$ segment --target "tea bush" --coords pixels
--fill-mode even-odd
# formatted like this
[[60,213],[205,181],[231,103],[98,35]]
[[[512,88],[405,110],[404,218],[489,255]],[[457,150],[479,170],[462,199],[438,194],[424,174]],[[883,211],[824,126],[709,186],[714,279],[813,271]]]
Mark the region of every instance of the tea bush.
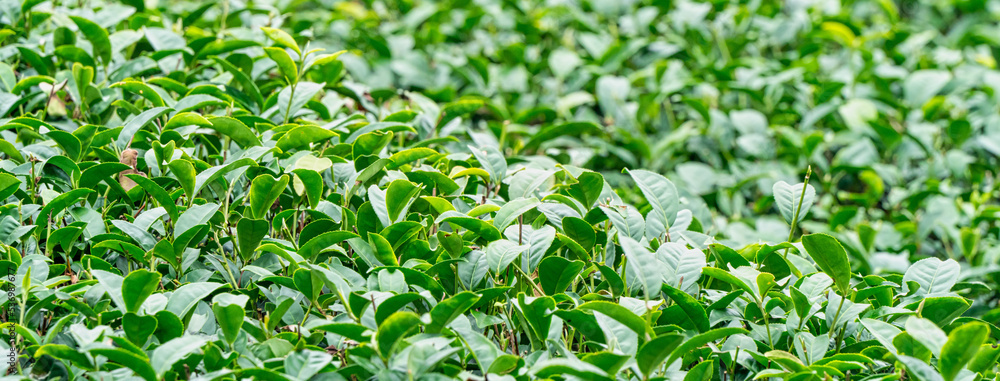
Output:
[[998,380],[1000,237],[997,171],[1000,153],[998,0],[614,1],[415,0],[311,1],[1,0],[0,15],[0,267],[5,269],[0,349],[11,355],[6,379],[141,380],[530,380],[881,380],[958,381]]

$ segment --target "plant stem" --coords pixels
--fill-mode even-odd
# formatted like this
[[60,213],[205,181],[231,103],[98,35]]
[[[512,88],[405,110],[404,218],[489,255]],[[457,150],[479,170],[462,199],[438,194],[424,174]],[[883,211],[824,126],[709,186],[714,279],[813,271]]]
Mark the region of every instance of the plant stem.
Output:
[[841,296],[841,300],[838,307],[833,324],[833,325],[828,332],[828,336],[832,339],[834,329],[839,319],[846,296]]
[[759,302],[758,305],[761,310],[763,317],[764,323],[768,337],[769,347],[774,350],[774,345],[771,333],[769,321],[769,313],[765,309],[762,302]]
[[[804,202],[804,196],[808,187],[808,185],[811,173],[811,165],[807,166],[807,170],[806,174],[804,178],[803,186],[799,201],[794,214],[789,234],[787,241],[791,242],[794,237],[794,233],[796,228],[802,206]],[[787,258],[789,248],[785,248],[783,255],[783,257]]]
[[283,124],[287,124],[289,119],[290,115],[289,116],[291,106],[293,102],[296,87],[297,83],[292,83],[290,87],[289,101],[286,107],[286,112],[284,118]]
[[534,291],[540,295],[545,295],[545,293],[531,280],[530,276],[523,271],[520,267],[521,266],[513,266],[516,270],[524,276],[526,280],[526,282],[530,284],[534,290]]

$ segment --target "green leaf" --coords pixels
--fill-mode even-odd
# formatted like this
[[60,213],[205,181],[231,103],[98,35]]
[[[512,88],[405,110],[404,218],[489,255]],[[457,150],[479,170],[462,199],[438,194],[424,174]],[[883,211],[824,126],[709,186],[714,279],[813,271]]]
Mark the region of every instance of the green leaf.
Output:
[[619,237],[629,237],[636,241],[642,240],[646,233],[645,222],[642,215],[634,207],[628,206],[612,206],[610,207],[601,205],[599,208],[608,218],[616,230]]
[[74,189],[55,198],[43,207],[42,207],[36,220],[40,222],[47,221],[49,217],[53,217],[57,216],[68,207],[78,202],[83,198],[95,192],[93,189]]
[[657,236],[647,237],[650,239],[657,238],[661,234],[665,234],[668,228],[673,225],[678,211],[680,207],[677,189],[671,181],[656,173],[644,170],[632,170],[628,172],[640,189],[646,199],[652,208],[653,218],[647,217],[647,224],[652,224],[652,227],[647,226],[647,231],[657,232]]
[[911,310],[921,309],[921,316],[931,321],[939,326],[946,326],[961,315],[970,308],[970,302],[964,298],[956,296],[947,296],[943,297],[926,297],[904,306]]
[[150,364],[149,359],[144,356],[128,350],[120,348],[97,348],[89,350],[92,354],[106,357],[112,362],[120,364],[133,371],[137,375],[148,381],[155,381],[158,379],[156,372]]
[[425,333],[438,333],[455,319],[463,314],[480,300],[480,296],[468,291],[463,291],[450,298],[443,300],[433,307],[430,313],[431,319],[431,323],[425,327]]
[[906,332],[917,341],[929,349],[934,356],[940,358],[942,348],[949,339],[939,327],[929,320],[913,316],[909,318],[905,324]]
[[328,140],[336,136],[338,133],[313,125],[303,125],[295,128],[281,136],[275,145],[283,151],[287,152],[293,149],[298,148],[321,141]]
[[947,295],[959,279],[961,271],[961,266],[954,260],[950,259],[943,261],[937,258],[927,258],[916,262],[907,269],[902,280],[909,290],[909,282],[915,282],[921,287],[917,290],[911,290],[915,296],[938,296]]
[[594,247],[596,243],[596,232],[593,226],[584,220],[576,217],[569,216],[563,218],[562,225],[565,235],[580,245],[583,250],[590,252]]
[[[155,107],[164,107],[166,105],[159,92],[158,92],[150,85],[146,83],[132,80],[127,80],[110,85],[111,88],[120,88],[136,94],[146,99]],[[172,128],[177,125],[170,127]],[[165,129],[167,129],[165,124]]]
[[485,253],[492,272],[498,275],[502,273],[512,263],[516,260],[521,257],[522,253],[529,249],[529,245],[517,245],[517,243],[509,240],[504,239],[491,242],[487,247]]
[[92,270],[91,272],[105,290],[114,303],[120,308],[124,309],[126,305],[122,296],[120,296],[123,283],[123,278],[116,274],[102,270]]
[[253,255],[263,238],[269,233],[270,227],[266,220],[262,219],[241,218],[237,224],[237,234],[239,251],[244,260],[249,260]]
[[182,335],[184,329],[183,322],[174,314],[168,311],[162,310],[154,314],[157,321],[157,327],[153,335],[162,343],[166,342]]
[[906,104],[914,108],[920,108],[943,89],[952,78],[951,72],[945,70],[918,70],[909,74],[902,85],[903,94]]
[[284,360],[284,365],[285,373],[291,376],[296,380],[309,380],[320,371],[326,367],[332,362],[333,356],[327,352],[310,350],[292,352]]
[[470,145],[468,148],[472,153],[482,168],[488,172],[490,176],[490,181],[496,183],[505,178],[507,170],[507,165],[506,158],[497,148],[490,146],[479,148]]
[[163,375],[178,361],[201,348],[208,340],[207,338],[193,335],[188,335],[173,339],[156,348],[152,353],[149,362],[157,374],[157,378],[162,379]]
[[[556,301],[551,297],[528,298],[523,293],[519,293],[517,299],[517,305],[530,328],[529,337],[533,343],[543,343],[548,336],[550,331],[552,320],[552,314],[556,309]],[[541,344],[543,347],[548,345]]]
[[[359,324],[347,323],[333,323],[331,324],[326,324],[314,327],[311,329],[321,331],[334,333],[359,342],[365,342],[371,340],[372,331],[368,328]],[[375,319],[381,324],[383,320]],[[408,294],[412,296],[416,294]]]
[[169,162],[168,167],[177,179],[188,198],[189,204],[192,202],[195,196],[196,174],[195,169],[191,162],[183,159],[179,159]]
[[299,268],[294,272],[292,276],[294,288],[305,295],[307,300],[314,303],[317,299],[322,290],[324,283],[323,279],[320,276],[319,272],[315,272],[305,268]]
[[634,286],[638,286],[646,296],[651,297],[659,293],[662,283],[662,276],[660,273],[660,263],[653,254],[648,249],[638,242],[627,236],[619,236],[619,241],[626,257],[626,275],[627,285],[631,290]]
[[389,159],[392,163],[386,167],[390,169],[396,169],[415,161],[439,155],[439,153],[432,149],[424,147],[417,147],[404,150],[393,154]]
[[168,107],[156,107],[147,110],[127,121],[124,127],[120,133],[117,140],[117,145],[121,150],[130,145],[136,132],[147,125],[155,119],[173,110]]
[[700,334],[689,339],[679,346],[671,355],[667,362],[668,366],[676,360],[697,348],[724,338],[737,334],[749,334],[749,331],[742,328],[729,327],[727,328],[719,328]]
[[373,232],[368,232],[368,241],[374,251],[375,258],[384,265],[395,266],[399,266],[398,260],[391,245],[385,238],[378,234]]
[[25,160],[22,154],[15,148],[13,144],[5,140],[0,140],[0,152],[6,154],[9,158],[18,163],[24,163]]
[[277,120],[289,121],[308,103],[318,94],[324,89],[325,83],[316,83],[305,81],[300,81],[294,85],[294,91],[292,91],[292,86],[287,86],[278,93],[276,97],[275,109],[271,112],[264,114],[270,117],[277,116]]
[[273,332],[281,322],[283,317],[295,302],[295,299],[289,297],[280,301],[275,308],[263,321],[268,332]]
[[84,368],[94,370],[93,362],[87,354],[69,346],[61,344],[47,344],[38,348],[33,356],[37,359],[45,355],[51,356],[55,358],[67,360],[73,365],[79,366]]
[[941,375],[945,381],[953,381],[958,374],[975,356],[979,350],[980,346],[985,342],[990,332],[989,328],[986,324],[979,322],[969,322],[954,329],[949,333],[947,341],[941,349],[938,366],[940,370]]
[[251,184],[249,194],[250,213],[249,217],[256,219],[261,219],[265,217],[268,211],[286,188],[290,179],[288,175],[284,175],[277,179],[270,175],[265,173],[254,178]]
[[225,284],[210,282],[194,282],[183,285],[173,292],[169,297],[166,305],[165,310],[172,313],[177,316],[183,318],[203,299]]
[[212,204],[197,205],[190,208],[182,214],[180,215],[174,227],[174,237],[175,239],[195,227],[201,225],[208,223],[215,215],[219,211],[220,205],[212,203]]
[[692,296],[682,291],[668,285],[664,284],[661,291],[677,304],[698,330],[699,332],[704,333],[710,330],[709,319],[707,313],[702,305]]
[[220,294],[213,299],[212,310],[227,342],[231,345],[234,343],[243,325],[245,313],[244,308],[250,297],[244,295]]
[[983,373],[990,369],[994,368],[1000,359],[1000,345],[996,344],[983,344],[975,356],[969,362],[967,367],[970,371],[978,373]]
[[798,357],[788,352],[780,350],[773,350],[765,353],[765,357],[769,360],[776,362],[789,371],[795,373],[807,371],[808,368],[802,363]]
[[130,341],[141,347],[145,345],[156,330],[158,324],[156,318],[150,315],[140,316],[133,313],[127,313],[123,316],[122,323],[122,327]]
[[256,166],[257,164],[252,158],[243,158],[221,165],[212,167],[204,170],[196,176],[195,181],[194,193],[197,194],[207,185],[213,182],[236,169],[248,166]]
[[862,324],[874,337],[881,344],[891,353],[896,353],[896,349],[893,343],[893,338],[900,334],[902,331],[898,328],[886,322],[868,318],[860,319]]
[[436,221],[439,224],[448,223],[459,226],[475,233],[488,241],[495,241],[502,237],[499,230],[492,225],[484,221],[471,217],[462,214],[454,211],[448,211],[440,215]]
[[75,16],[69,16],[71,20],[75,23],[86,38],[91,42],[93,50],[93,56],[97,57],[106,65],[111,62],[112,47],[107,30],[96,23],[83,17]]
[[758,296],[759,292],[755,289],[739,278],[727,271],[722,269],[711,267],[706,267],[702,270],[704,274],[716,279],[726,282],[737,288],[741,289],[752,295]]
[[113,176],[131,168],[125,164],[117,162],[105,162],[89,167],[83,171],[78,185],[83,188],[97,189],[97,185],[103,181],[110,186],[119,184],[111,179]]
[[320,235],[313,238],[300,247],[298,252],[301,257],[308,259],[312,259],[323,250],[331,246],[352,238],[356,238],[360,236],[351,232],[343,231],[331,231]]
[[242,122],[235,118],[223,116],[210,117],[206,120],[211,123],[207,127],[217,131],[222,134],[229,137],[241,147],[245,149],[254,146],[260,146],[261,142],[256,134]]
[[596,172],[585,172],[576,177],[576,182],[570,185],[568,190],[570,195],[582,204],[585,208],[589,209],[594,206],[594,203],[598,202],[604,189],[604,176]]
[[597,265],[602,277],[609,285],[613,294],[616,298],[621,296],[624,291],[625,287],[625,283],[616,271],[610,267],[603,265]]
[[311,207],[316,208],[320,202],[325,184],[321,175],[316,171],[303,168],[297,168],[292,171],[294,175],[293,181],[293,188],[297,194],[301,195],[304,193]]
[[56,81],[52,77],[45,75],[37,75],[25,77],[18,81],[14,87],[10,89],[10,93],[15,94],[19,94],[26,90],[28,90],[32,87],[39,85],[41,83],[53,84]]
[[655,338],[647,342],[640,347],[635,357],[640,370],[647,379],[681,343],[684,337],[678,334],[667,334]]
[[42,75],[51,75],[50,69],[51,71],[52,62],[51,58],[44,58],[36,51],[27,47],[19,46],[17,49],[24,61]]
[[361,135],[352,143],[352,153],[353,157],[357,158],[368,155],[378,155],[391,141],[394,135],[393,131],[373,131]]
[[274,41],[276,45],[291,49],[297,53],[302,54],[297,44],[292,36],[282,30],[274,28],[266,27],[261,27],[261,28],[267,36],[269,38]]
[[171,242],[164,238],[158,242],[151,251],[153,256],[164,260],[171,264],[176,269],[180,267],[179,259],[177,255],[175,255],[175,251]]
[[197,53],[196,58],[199,59],[206,57],[218,55],[225,53],[252,46],[259,46],[260,44],[254,41],[225,39],[218,39],[207,44]]
[[400,221],[414,200],[414,197],[420,193],[421,189],[410,181],[402,179],[391,181],[385,195],[385,199],[388,215],[389,225]]
[[138,312],[143,303],[160,285],[161,274],[149,271],[145,269],[141,269],[130,272],[124,279],[122,285],[123,302],[126,312]]
[[5,200],[13,194],[18,190],[21,183],[16,177],[9,174],[4,173],[0,173],[0,201]]
[[618,304],[604,301],[589,301],[577,307],[578,310],[598,312],[603,314],[619,322],[638,334],[640,338],[647,338],[653,335],[652,329],[647,325],[645,320],[626,308]]
[[179,218],[177,207],[170,195],[161,187],[153,181],[141,175],[130,174],[126,176],[136,182],[136,184],[148,193],[152,198],[156,200],[159,205],[164,208],[171,219],[175,221]]
[[824,273],[830,276],[842,295],[847,296],[851,288],[850,282],[851,274],[851,266],[846,251],[836,239],[829,235],[820,233],[802,236],[802,243],[805,249]]
[[511,201],[501,207],[496,213],[493,224],[498,230],[503,231],[511,224],[517,220],[517,218],[526,212],[540,205],[540,201],[536,198],[532,197],[530,198],[522,198]]
[[247,93],[256,104],[258,107],[262,107],[265,102],[259,88],[253,80],[248,75],[231,63],[218,57],[213,56],[211,59],[222,67],[227,72],[233,75],[235,80],[239,83],[243,91]]
[[418,330],[422,324],[421,320],[415,313],[407,311],[400,311],[389,316],[378,328],[375,339],[377,348],[383,359],[388,359],[390,355],[394,353],[402,340],[409,336]]
[[713,374],[714,362],[706,361],[700,363],[696,365],[688,371],[683,380],[684,381],[708,381],[712,380]]
[[902,355],[896,357],[896,359],[905,366],[908,375],[917,381],[944,381],[945,379],[932,367],[923,361],[916,358]]
[[296,64],[286,51],[283,48],[269,47],[264,48],[266,55],[273,60],[277,65],[279,70],[288,84],[295,84],[298,79],[298,70]]
[[79,157],[82,149],[80,140],[75,136],[67,132],[59,130],[48,131],[47,136],[48,136],[58,143],[61,148],[65,151],[67,156],[76,161]]
[[538,274],[542,290],[548,295],[555,295],[566,291],[569,286],[578,277],[585,266],[584,262],[580,260],[570,261],[562,257],[556,256],[550,256],[545,258],[539,263],[538,270]]
[[[805,217],[811,207],[815,202],[816,193],[814,187],[800,183],[793,186],[783,181],[779,181],[773,185],[772,189],[776,204],[781,214],[789,224],[800,221]],[[803,187],[805,187],[805,192],[803,195]],[[797,220],[794,216],[798,216]]]
[[793,286],[789,287],[790,294],[796,314],[800,320],[804,320],[811,311],[813,306],[809,298],[797,288]]
[[484,101],[477,99],[463,99],[448,104],[443,107],[441,111],[441,116],[438,122],[438,128],[443,126],[455,118],[464,116],[477,110],[484,106]]

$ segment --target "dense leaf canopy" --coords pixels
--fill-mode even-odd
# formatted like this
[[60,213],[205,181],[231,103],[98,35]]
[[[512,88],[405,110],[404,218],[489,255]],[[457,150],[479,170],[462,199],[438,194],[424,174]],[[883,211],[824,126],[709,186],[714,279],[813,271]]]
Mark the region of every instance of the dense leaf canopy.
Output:
[[998,378],[1000,306],[1000,191],[999,0],[770,0],[732,1],[304,0],[298,1],[0,0],[0,267],[5,268],[0,349],[16,353],[6,379],[103,380],[637,380],[734,381],[751,379],[974,381]]

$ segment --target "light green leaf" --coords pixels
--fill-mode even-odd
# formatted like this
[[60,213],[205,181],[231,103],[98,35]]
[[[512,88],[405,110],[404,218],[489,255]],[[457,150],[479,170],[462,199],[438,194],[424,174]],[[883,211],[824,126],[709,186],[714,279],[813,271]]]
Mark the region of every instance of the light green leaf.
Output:
[[[656,173],[644,170],[632,170],[628,172],[640,189],[652,208],[651,212],[655,218],[651,218],[647,217],[646,224],[655,223],[657,227],[654,231],[661,232],[666,232],[667,228],[673,225],[679,208],[679,197],[676,188],[672,182],[661,175]],[[648,237],[650,239],[659,237]]]
[[948,336],[948,340],[941,349],[938,368],[939,367],[941,375],[945,381],[953,381],[958,374],[975,356],[979,350],[980,346],[986,341],[990,332],[990,328],[985,324],[981,322],[969,322],[953,329]]
[[297,53],[302,54],[297,44],[290,34],[280,29],[267,27],[260,27],[265,33],[267,37],[274,41],[276,45],[291,49]]
[[174,238],[176,238],[194,227],[208,223],[220,208],[219,204],[210,203],[212,204],[199,205],[191,207],[181,215],[176,222],[174,229]]
[[265,47],[264,50],[268,57],[275,61],[282,75],[288,84],[295,84],[298,79],[298,70],[295,63],[291,57],[283,48],[271,47]]
[[183,318],[203,299],[225,284],[210,282],[194,282],[183,285],[176,290],[169,296],[165,309],[178,317]]
[[945,333],[939,327],[929,320],[914,316],[907,319],[905,325],[906,331],[914,339],[919,342],[932,352],[934,356],[940,358],[942,348],[948,339]]
[[165,373],[178,361],[190,354],[200,349],[208,340],[207,338],[191,335],[187,335],[173,339],[156,348],[153,352],[149,361],[156,373],[158,378],[162,378]]
[[[791,224],[795,219],[796,223],[804,218],[815,201],[816,194],[815,190],[811,185],[807,185],[800,183],[793,186],[783,181],[779,181],[773,185],[772,189],[776,204],[785,221]],[[803,187],[805,188],[803,195]]]

